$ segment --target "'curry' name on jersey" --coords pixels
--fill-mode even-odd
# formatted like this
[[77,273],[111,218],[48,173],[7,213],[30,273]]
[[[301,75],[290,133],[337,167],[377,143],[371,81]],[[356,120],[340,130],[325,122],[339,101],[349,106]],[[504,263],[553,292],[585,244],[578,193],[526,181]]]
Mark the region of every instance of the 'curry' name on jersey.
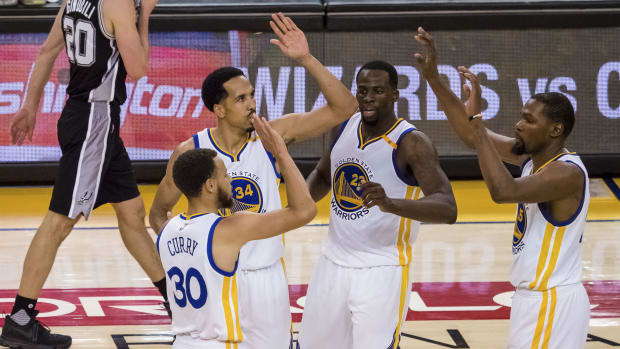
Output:
[[193,256],[196,248],[199,243],[188,237],[178,236],[179,237],[174,237],[168,240],[166,244],[171,256],[178,254],[184,253],[189,254]]

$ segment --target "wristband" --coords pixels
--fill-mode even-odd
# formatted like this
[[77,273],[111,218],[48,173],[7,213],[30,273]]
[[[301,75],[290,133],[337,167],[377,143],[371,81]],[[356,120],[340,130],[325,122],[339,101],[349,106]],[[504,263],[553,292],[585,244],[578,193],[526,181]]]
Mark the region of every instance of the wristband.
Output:
[[482,114],[480,113],[473,115],[468,117],[468,120],[471,121],[475,119],[482,118]]

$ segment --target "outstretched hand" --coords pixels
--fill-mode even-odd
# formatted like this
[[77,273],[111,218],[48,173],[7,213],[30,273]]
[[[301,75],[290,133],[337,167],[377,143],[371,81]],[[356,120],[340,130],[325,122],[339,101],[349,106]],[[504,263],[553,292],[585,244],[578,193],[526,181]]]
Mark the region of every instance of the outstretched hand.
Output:
[[432,36],[421,27],[419,27],[418,32],[414,37],[422,47],[422,53],[415,53],[414,56],[417,63],[424,78],[428,80],[439,76],[437,65],[437,53]]
[[277,35],[278,39],[271,39],[270,43],[277,45],[282,50],[283,54],[295,60],[299,60],[310,55],[309,46],[305,35],[295,24],[290,18],[281,13],[276,14],[272,14],[272,20],[270,21],[270,25],[275,34]]
[[271,153],[277,158],[283,154],[288,152],[287,148],[281,135],[274,130],[267,120],[263,117],[258,117],[255,113],[252,116],[252,123],[265,149]]
[[458,66],[459,75],[471,83],[470,84],[464,83],[462,89],[465,102],[466,111],[468,116],[475,115],[481,113],[481,90],[480,83],[476,75],[474,74],[464,66]]

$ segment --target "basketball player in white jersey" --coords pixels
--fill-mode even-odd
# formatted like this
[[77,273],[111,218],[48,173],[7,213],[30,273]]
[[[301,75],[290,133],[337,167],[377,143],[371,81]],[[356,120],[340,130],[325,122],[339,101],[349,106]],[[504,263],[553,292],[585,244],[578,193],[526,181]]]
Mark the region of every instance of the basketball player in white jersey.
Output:
[[71,344],[71,337],[52,333],[37,320],[36,303],[53,263],[59,247],[82,216],[88,218],[92,210],[109,202],[116,213],[120,234],[125,245],[165,298],[166,292],[165,275],[154,244],[146,229],[144,222],[145,211],[128,155],[120,137],[120,107],[126,100],[126,75],[138,79],[147,73],[149,57],[148,25],[150,15],[158,0],[68,0],[63,2],[50,31],[36,58],[23,105],[12,121],[10,129],[12,143],[20,145],[27,139],[31,141],[42,94],[59,53],[65,49],[70,65],[70,79],[66,90],[68,97],[57,125],[59,143],[62,154],[48,211],[32,240],[25,258],[20,284],[11,315],[6,318],[0,338],[0,346],[43,349],[48,348],[68,348]]
[[[272,154],[287,184],[288,207],[259,213],[242,210],[223,218],[219,214],[219,208],[231,208],[234,203],[234,192],[231,185],[232,179],[217,152],[211,149],[192,149],[179,156],[173,164],[173,177],[175,184],[188,199],[188,211],[169,220],[159,235],[157,243],[163,266],[169,278],[168,291],[173,318],[172,329],[176,337],[173,348],[193,349],[258,348],[244,341],[244,333],[240,324],[244,304],[238,299],[237,266],[245,256],[239,252],[243,245],[249,241],[273,237],[306,224],[316,215],[316,209],[302,176],[292,160],[280,135],[270,127],[266,120],[253,116],[253,124],[265,149]],[[267,313],[274,309],[263,309]]]
[[310,280],[298,342],[301,349],[359,349],[398,348],[401,327],[407,313],[412,282],[412,245],[416,238],[420,222],[454,223],[457,215],[456,205],[449,181],[439,165],[436,151],[430,139],[407,121],[397,118],[394,112],[394,103],[398,100],[397,73],[393,66],[383,61],[374,61],[363,65],[357,76],[357,98],[361,111],[341,126],[334,136],[332,149],[323,156],[307,181],[314,200],[318,201],[332,189],[330,221],[327,242]]
[[[169,161],[166,173],[159,186],[149,217],[154,230],[159,231],[169,212],[178,201],[182,194],[173,182],[172,169],[175,159],[181,154],[193,148],[204,148],[216,150],[224,162],[232,179],[234,206],[223,214],[244,210],[261,213],[281,208],[278,186],[280,179],[279,169],[273,160],[273,155],[264,149],[260,140],[251,133],[250,117],[255,114],[256,104],[253,87],[241,70],[231,67],[224,67],[209,74],[203,83],[202,96],[206,107],[217,115],[217,127],[203,130],[177,146]],[[242,305],[240,319],[245,341],[250,347],[282,349],[288,348],[291,342],[291,319],[288,286],[283,263],[283,236],[249,242],[241,250],[238,278],[239,298]],[[306,37],[287,16],[279,14],[272,16],[271,26],[278,37],[271,42],[278,45],[284,54],[294,59],[314,76],[327,101],[327,105],[307,113],[286,115],[269,123],[280,134],[286,143],[311,138],[327,131],[350,117],[357,108],[357,102],[348,89],[310,54]]]
[[[534,95],[521,109],[521,117],[515,126],[515,138],[503,136],[486,129],[481,119],[481,90],[477,77],[464,67],[459,67],[460,72],[473,86],[463,88],[470,95],[465,106],[440,79],[437,69],[437,55],[432,36],[419,27],[416,39],[422,46],[424,53],[417,53],[416,57],[423,75],[431,86],[451,124],[462,141],[477,152],[482,175],[494,201],[500,203],[518,203],[512,246],[513,260],[511,282],[516,289],[511,308],[509,348],[584,348],[587,335],[590,310],[589,300],[581,281],[581,245],[589,202],[588,174],[579,156],[566,149],[565,142],[574,125],[574,110],[569,100],[561,93],[542,93]],[[521,166],[521,178],[514,179],[501,161]]]

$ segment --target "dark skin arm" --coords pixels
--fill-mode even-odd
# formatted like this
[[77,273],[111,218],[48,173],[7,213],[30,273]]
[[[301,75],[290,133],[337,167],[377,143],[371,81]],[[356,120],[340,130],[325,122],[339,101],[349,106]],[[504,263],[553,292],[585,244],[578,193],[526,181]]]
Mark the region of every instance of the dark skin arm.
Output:
[[457,209],[451,186],[447,177],[439,165],[436,149],[428,137],[419,131],[413,131],[405,136],[398,147],[397,158],[397,163],[402,172],[413,172],[425,196],[419,200],[399,199],[392,199],[387,196],[381,184],[373,182],[367,182],[362,185],[362,197],[367,208],[378,206],[383,212],[387,212],[422,222],[455,224],[457,216]]
[[494,201],[500,203],[531,203],[552,202],[552,211],[555,217],[561,219],[568,215],[561,211],[567,211],[569,216],[576,208],[581,199],[584,182],[584,174],[576,165],[561,161],[554,161],[539,172],[532,175],[514,179],[503,164],[493,141],[489,136],[488,132],[481,120],[475,119],[471,121],[474,137],[474,143],[483,177]]
[[[440,78],[437,68],[437,52],[433,38],[430,34],[420,27],[415,38],[422,48],[422,52],[414,55],[421,73],[429,84],[437,98],[450,124],[463,143],[470,148],[474,149],[474,141],[471,126],[468,122],[468,116],[480,113],[481,109],[481,88],[477,77],[464,67],[459,67],[460,75],[471,82],[472,88],[464,86],[464,91],[468,101],[464,105]],[[494,143],[503,161],[519,166],[526,160],[528,156],[515,154],[510,151],[516,141],[514,138],[498,134],[488,130],[488,136]]]
[[[312,198],[316,203],[328,194],[331,188],[331,174],[330,170],[331,156],[331,147],[325,151],[314,170],[309,175],[306,180],[306,183],[310,191]],[[329,137],[331,144],[335,141],[337,135],[342,126],[340,125],[331,130]]]

